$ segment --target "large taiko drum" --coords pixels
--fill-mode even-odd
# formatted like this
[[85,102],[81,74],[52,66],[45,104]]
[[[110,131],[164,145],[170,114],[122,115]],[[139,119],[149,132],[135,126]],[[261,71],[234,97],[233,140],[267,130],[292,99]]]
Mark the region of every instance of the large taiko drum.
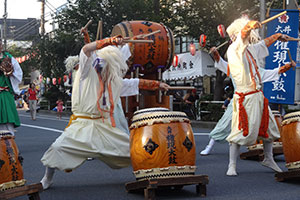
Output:
[[168,69],[172,63],[174,54],[175,46],[173,34],[171,30],[167,27],[161,23],[157,23],[149,21],[124,21],[114,26],[112,32],[112,36],[118,35],[122,35],[124,37],[131,37],[142,34],[147,34],[159,30],[162,32],[143,38],[145,39],[154,41],[154,43],[134,43],[131,47],[131,52],[132,56],[129,60],[131,71],[138,67],[140,73],[147,74],[157,73],[157,69],[161,68],[162,72]]
[[296,112],[295,112],[284,115],[282,123],[282,127],[281,136],[283,147],[284,157],[285,155],[286,166],[289,170],[292,169],[300,169],[300,111]]
[[0,191],[4,190],[18,186],[21,186],[25,184],[25,180],[23,177],[23,171],[19,158],[19,152],[13,136],[3,136],[1,137],[0,138]]
[[130,151],[132,166],[137,180],[156,178],[174,177],[183,176],[194,175],[196,168],[195,164],[196,156],[195,152],[196,147],[190,122],[185,113],[162,110],[156,111],[152,109],[142,109],[137,115],[135,112],[130,129]]

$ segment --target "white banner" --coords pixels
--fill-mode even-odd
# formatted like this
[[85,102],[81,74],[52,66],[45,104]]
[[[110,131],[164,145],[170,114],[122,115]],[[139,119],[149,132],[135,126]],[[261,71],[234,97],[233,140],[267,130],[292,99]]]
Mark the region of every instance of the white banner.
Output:
[[188,79],[193,79],[197,77],[210,76],[212,76],[216,74],[216,70],[214,67],[214,62],[207,52],[201,51],[199,49],[193,57],[188,51],[188,53],[178,54],[178,60],[179,58],[178,66],[174,67],[175,66],[172,66],[167,70],[163,73],[163,80],[181,80],[185,78]]

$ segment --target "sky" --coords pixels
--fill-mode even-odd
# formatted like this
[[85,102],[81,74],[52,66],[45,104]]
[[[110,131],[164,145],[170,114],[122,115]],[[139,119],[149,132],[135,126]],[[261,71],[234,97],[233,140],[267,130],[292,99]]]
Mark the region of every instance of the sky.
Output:
[[[20,19],[35,18],[40,19],[41,15],[41,2],[38,2],[38,0],[7,0],[7,11],[8,15],[7,18],[16,19]],[[60,6],[68,2],[66,1],[68,0],[46,0],[45,11],[45,19],[49,21],[50,21],[51,17],[50,13],[53,13],[54,10]],[[3,18],[4,12],[4,4],[5,0],[0,0],[0,18]],[[50,24],[46,22],[46,32],[47,32],[52,28]]]

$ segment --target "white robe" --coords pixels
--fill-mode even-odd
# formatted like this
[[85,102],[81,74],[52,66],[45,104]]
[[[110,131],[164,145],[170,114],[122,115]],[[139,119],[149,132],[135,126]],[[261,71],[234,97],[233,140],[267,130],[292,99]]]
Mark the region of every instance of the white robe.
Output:
[[[64,130],[64,131],[50,147],[45,153],[41,160],[44,165],[53,168],[64,170],[74,169],[81,165],[88,157],[98,158],[112,168],[119,168],[126,167],[130,165],[129,135],[123,131],[116,127],[112,127],[109,116],[109,113],[104,113],[104,119],[93,119],[78,118],[72,121],[71,125]],[[91,65],[95,58],[95,54],[88,58],[81,50],[79,68],[74,81],[72,96],[72,111],[75,116],[87,116],[92,118],[96,118],[100,116],[100,113],[97,108],[97,95],[99,88],[99,82],[96,71]],[[139,79],[131,79],[133,80],[123,79],[123,88],[113,88],[113,98],[116,105],[121,96],[134,95],[138,94],[138,89]]]
[[[260,41],[258,44],[251,45],[243,41],[240,34],[239,34],[235,42],[230,45],[227,52],[230,71],[233,80],[236,87],[234,92],[245,93],[261,89],[261,84],[254,68],[254,64],[251,65],[252,69],[255,79],[256,85],[255,89],[251,78],[248,61],[245,54],[246,50],[249,50],[256,61],[259,68],[260,60],[267,56],[268,56],[268,50],[266,45],[264,41]],[[263,112],[264,100],[264,95],[260,92],[259,92],[245,96],[243,103],[248,117],[248,124],[249,132],[247,136],[243,136],[243,129],[239,130],[238,126],[239,122],[239,100],[240,96],[234,93],[233,100],[233,104],[232,123],[231,132],[227,139],[228,142],[232,142],[241,145],[247,145],[247,146],[255,144],[256,140],[257,140]],[[269,124],[267,132],[270,138],[264,139],[271,141],[281,137],[274,117],[271,112],[269,107]],[[278,69],[272,70],[265,74],[261,72],[261,78],[267,80],[279,78]],[[260,68],[259,71],[263,71]]]

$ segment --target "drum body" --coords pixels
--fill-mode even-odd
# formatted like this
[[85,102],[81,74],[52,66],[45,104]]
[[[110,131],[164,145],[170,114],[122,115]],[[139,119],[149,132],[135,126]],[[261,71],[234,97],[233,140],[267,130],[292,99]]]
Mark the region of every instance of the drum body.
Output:
[[23,171],[19,158],[19,152],[16,144],[14,140],[14,137],[10,136],[4,136],[0,138],[0,190],[3,190],[11,188],[18,186],[21,186],[25,184],[25,179],[23,179]]
[[138,67],[140,73],[147,74],[157,73],[158,68],[162,68],[161,73],[162,72],[168,69],[172,63],[174,54],[175,46],[173,34],[171,30],[167,27],[162,24],[148,21],[125,21],[118,24],[113,28],[111,36],[120,35],[124,37],[131,37],[142,34],[147,34],[155,31],[160,30],[160,32],[143,39],[149,40],[153,40],[155,43],[132,43],[130,50],[132,55],[129,61],[131,71],[135,71]]
[[130,127],[130,151],[132,164],[135,176],[138,180],[150,178],[160,178],[176,176],[182,176],[193,175],[196,169],[195,164],[196,157],[195,144],[193,133],[189,120],[185,113],[180,112],[162,111],[157,111],[155,112],[148,112],[134,115],[132,124]]
[[300,112],[295,112],[287,114],[283,117],[282,125],[282,129],[281,136],[283,146],[283,150],[286,162],[286,167],[289,169],[299,169],[300,167]]

